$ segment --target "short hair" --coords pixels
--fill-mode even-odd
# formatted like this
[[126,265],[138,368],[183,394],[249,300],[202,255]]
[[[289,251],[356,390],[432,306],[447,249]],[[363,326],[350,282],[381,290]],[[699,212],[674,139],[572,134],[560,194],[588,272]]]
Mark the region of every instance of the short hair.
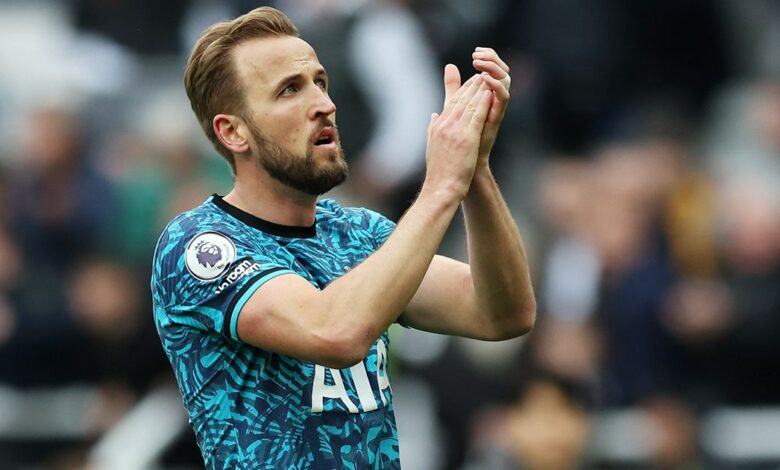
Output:
[[228,162],[234,174],[236,170],[233,154],[218,139],[212,125],[213,117],[220,113],[229,113],[245,117],[245,95],[233,62],[233,50],[240,44],[249,40],[267,37],[286,36],[299,37],[297,29],[290,19],[282,12],[272,7],[259,7],[230,21],[219,22],[207,29],[196,43],[187,61],[184,76],[184,84],[192,109],[205,133],[215,148]]

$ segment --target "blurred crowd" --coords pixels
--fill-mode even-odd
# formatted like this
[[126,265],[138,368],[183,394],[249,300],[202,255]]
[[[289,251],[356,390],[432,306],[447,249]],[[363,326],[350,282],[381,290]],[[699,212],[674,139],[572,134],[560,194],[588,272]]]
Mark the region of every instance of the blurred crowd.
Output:
[[[0,2],[0,462],[0,467],[112,468],[108,437],[119,427],[139,436],[155,426],[155,416],[134,428],[127,423],[147,397],[176,386],[152,323],[149,288],[150,262],[158,234],[170,217],[230,188],[230,170],[200,134],[180,81],[190,46],[207,25],[266,3],[282,9],[293,19],[328,71],[351,178],[331,195],[347,204],[368,206],[397,220],[414,197],[424,172],[427,122],[443,101],[442,67],[450,61],[468,77],[473,46],[493,46],[512,68],[512,98],[491,164],[524,236],[531,263],[539,308],[537,326],[527,337],[495,344],[393,328],[391,367],[405,469],[778,468],[780,460],[780,246],[780,3],[773,0],[482,0],[279,0],[267,3],[244,0],[124,0],[4,1]],[[181,426],[173,426],[167,447],[153,449],[147,463],[162,468],[202,467],[181,407]],[[88,397],[66,427],[56,426],[58,403],[71,398],[75,386]],[[466,256],[462,226],[455,221],[441,252],[462,259]],[[36,426],[19,424],[41,414]],[[24,411],[16,421],[8,413]]]

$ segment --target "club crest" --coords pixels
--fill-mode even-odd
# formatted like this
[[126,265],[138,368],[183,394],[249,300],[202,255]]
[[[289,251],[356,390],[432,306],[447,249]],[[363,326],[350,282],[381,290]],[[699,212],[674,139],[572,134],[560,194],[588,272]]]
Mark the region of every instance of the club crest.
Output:
[[206,282],[217,278],[226,272],[236,257],[236,251],[235,246],[231,240],[222,234],[214,232],[204,232],[195,236],[189,243],[185,251],[185,263],[190,273],[195,277]]

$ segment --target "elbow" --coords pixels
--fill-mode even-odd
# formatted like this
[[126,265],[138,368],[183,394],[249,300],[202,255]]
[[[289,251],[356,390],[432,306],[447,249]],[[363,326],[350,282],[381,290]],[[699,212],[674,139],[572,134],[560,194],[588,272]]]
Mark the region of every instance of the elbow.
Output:
[[522,336],[527,334],[532,331],[535,324],[536,318],[536,309],[534,309],[525,313],[522,321],[518,325],[514,333],[514,336]]
[[537,306],[535,300],[531,299],[516,315],[515,330],[513,333],[517,336],[522,336],[530,332],[533,328],[535,324],[537,315]]
[[368,336],[359,334],[355,331],[331,331],[315,334],[313,340],[316,346],[317,354],[316,364],[335,369],[339,369],[348,368],[362,361],[366,356],[371,345],[365,338]]
[[536,320],[536,303],[533,301],[519,309],[514,310],[503,317],[504,321],[498,322],[492,334],[490,339],[496,341],[508,340],[528,334],[534,327]]
[[355,359],[354,357],[340,356],[329,355],[328,357],[316,361],[317,364],[328,368],[335,369],[347,369],[353,366],[361,361]]

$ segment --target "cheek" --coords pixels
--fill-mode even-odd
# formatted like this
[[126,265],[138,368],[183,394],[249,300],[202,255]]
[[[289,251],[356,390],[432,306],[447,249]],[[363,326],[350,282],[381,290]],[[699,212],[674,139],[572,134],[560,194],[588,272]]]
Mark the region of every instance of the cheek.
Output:
[[268,127],[264,134],[274,142],[280,146],[299,150],[308,144],[311,130],[306,126],[303,111],[296,110],[296,112],[282,113],[276,115],[268,116],[266,120]]

